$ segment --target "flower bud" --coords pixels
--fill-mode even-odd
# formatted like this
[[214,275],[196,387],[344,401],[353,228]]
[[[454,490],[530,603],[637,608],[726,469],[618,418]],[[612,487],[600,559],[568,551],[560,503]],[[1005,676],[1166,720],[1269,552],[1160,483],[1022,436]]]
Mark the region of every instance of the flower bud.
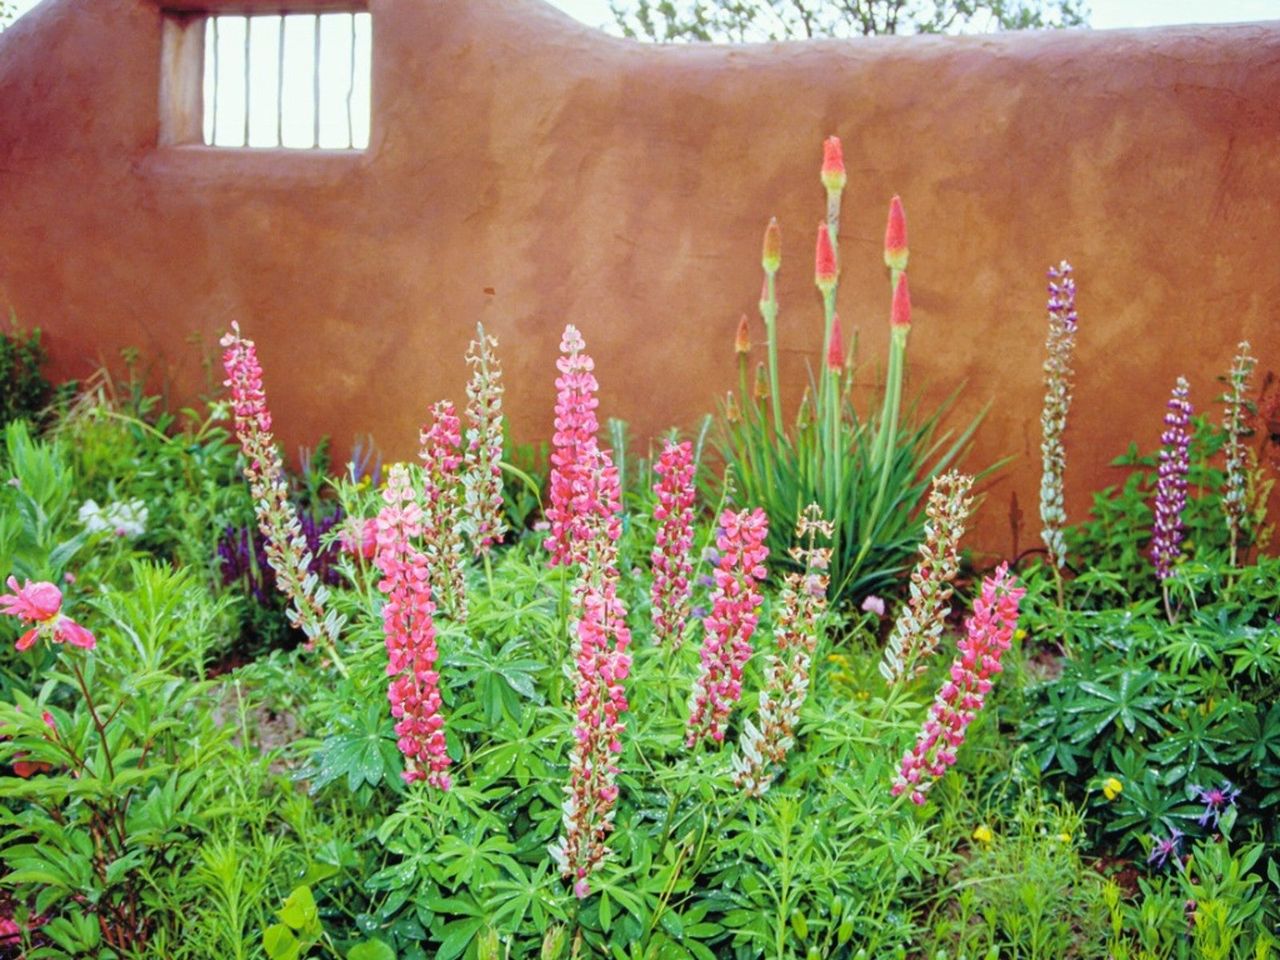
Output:
[[821,170],[821,179],[828,192],[837,192],[842,190],[846,184],[847,177],[843,159],[841,140],[835,136],[830,136],[823,143],[823,162]]
[[844,361],[844,349],[840,319],[837,313],[833,317],[832,328],[827,353],[827,366],[833,372],[838,373],[843,369]]
[[885,234],[884,249],[884,262],[891,270],[900,271],[906,270],[908,263],[908,253],[907,230],[903,207],[899,196],[895,195],[891,200]]
[[906,273],[900,273],[897,284],[894,290],[891,311],[891,326],[895,328],[909,328],[911,324],[911,304],[907,277]]
[[765,271],[771,275],[777,272],[780,267],[781,257],[781,242],[780,229],[777,219],[773,217],[767,226],[763,241],[762,264]]
[[838,274],[835,251],[831,241],[827,224],[824,220],[819,226],[815,252],[815,282],[818,287],[825,295],[834,290]]
[[738,325],[735,340],[735,352],[740,356],[748,354],[751,348],[751,344],[749,334],[748,319],[745,313],[741,317]]
[[753,388],[753,395],[756,400],[762,402],[768,399],[770,395],[766,371],[764,361],[758,362],[755,370]]

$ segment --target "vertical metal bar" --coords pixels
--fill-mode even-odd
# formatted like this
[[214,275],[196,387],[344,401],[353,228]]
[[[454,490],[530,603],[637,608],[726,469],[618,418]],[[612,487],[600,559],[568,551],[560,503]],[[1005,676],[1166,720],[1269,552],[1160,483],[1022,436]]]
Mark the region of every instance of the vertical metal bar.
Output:
[[321,50],[321,17],[317,12],[314,16],[313,104],[314,108],[314,120],[313,147],[319,148],[320,143],[320,78],[321,68],[320,64]]
[[244,129],[242,146],[248,147],[250,142],[250,116],[251,94],[251,36],[253,17],[246,14],[245,19],[244,64]]
[[215,145],[217,141],[218,100],[219,96],[220,75],[219,52],[220,43],[219,32],[219,17],[213,16],[208,19],[213,28],[212,34],[213,42],[213,70],[212,119],[210,141],[209,145]]
[[356,14],[354,10],[350,15],[350,59],[348,81],[348,89],[346,101],[347,111],[348,149],[354,149],[354,137],[353,104],[355,89],[356,63]]
[[279,17],[279,28],[277,70],[277,147],[283,147],[284,77],[285,43],[285,17],[282,13]]

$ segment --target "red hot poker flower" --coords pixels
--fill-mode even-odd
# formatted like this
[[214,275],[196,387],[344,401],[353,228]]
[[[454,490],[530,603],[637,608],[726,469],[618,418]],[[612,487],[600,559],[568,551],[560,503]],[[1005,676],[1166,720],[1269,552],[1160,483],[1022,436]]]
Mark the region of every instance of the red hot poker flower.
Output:
[[909,256],[905,215],[900,197],[896,195],[891,200],[884,240],[884,262],[891,270],[900,271],[906,270]]
[[897,284],[894,290],[891,311],[891,327],[896,328],[909,329],[911,324],[911,304],[907,276],[904,272],[899,275]]
[[844,347],[839,314],[834,314],[831,335],[827,355],[827,365],[830,370],[837,373],[843,369],[844,361]]
[[823,221],[819,226],[815,252],[815,283],[824,294],[829,294],[835,287],[838,273],[835,250],[832,244],[827,222]]
[[780,267],[781,257],[781,244],[780,227],[775,216],[770,220],[764,236],[762,255],[762,264],[765,271],[771,275],[777,272]]
[[735,352],[740,355],[744,355],[750,352],[751,346],[747,316],[743,314],[740,319],[737,329],[735,340]]
[[847,176],[844,164],[841,141],[835,136],[830,136],[824,141],[823,150],[823,162],[821,172],[821,178],[824,186],[828,192],[837,192],[843,190],[847,181]]

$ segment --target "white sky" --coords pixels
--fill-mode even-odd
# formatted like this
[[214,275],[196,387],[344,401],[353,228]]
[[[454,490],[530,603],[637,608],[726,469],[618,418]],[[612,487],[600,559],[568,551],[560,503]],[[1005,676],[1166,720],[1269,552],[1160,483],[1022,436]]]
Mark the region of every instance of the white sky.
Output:
[[[1233,22],[1280,19],[1280,0],[1090,0],[1092,27],[1099,29],[1169,24]],[[613,23],[607,0],[547,0],[578,19],[595,27]],[[34,6],[38,0],[16,0],[19,10],[24,11]]]
[[[1099,29],[1188,23],[1242,22],[1280,18],[1280,0],[1090,0],[1092,26]],[[594,26],[613,24],[607,0],[547,0],[580,20]]]

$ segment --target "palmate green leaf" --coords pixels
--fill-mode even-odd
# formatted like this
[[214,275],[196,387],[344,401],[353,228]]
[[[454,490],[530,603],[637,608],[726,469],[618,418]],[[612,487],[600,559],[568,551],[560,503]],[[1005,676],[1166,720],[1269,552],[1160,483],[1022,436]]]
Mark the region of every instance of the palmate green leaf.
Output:
[[350,948],[347,954],[347,960],[397,960],[396,952],[390,946],[380,939],[371,939],[357,944]]
[[311,792],[315,793],[342,777],[346,778],[348,790],[354,792],[366,784],[373,788],[386,781],[395,791],[403,790],[399,775],[402,763],[395,739],[390,733],[391,723],[389,712],[378,702],[351,717],[341,718],[346,731],[326,738],[296,775],[296,779],[309,782]]
[[462,955],[481,929],[486,925],[484,916],[474,916],[452,921],[444,925],[439,933],[440,945],[433,960],[453,960]]

